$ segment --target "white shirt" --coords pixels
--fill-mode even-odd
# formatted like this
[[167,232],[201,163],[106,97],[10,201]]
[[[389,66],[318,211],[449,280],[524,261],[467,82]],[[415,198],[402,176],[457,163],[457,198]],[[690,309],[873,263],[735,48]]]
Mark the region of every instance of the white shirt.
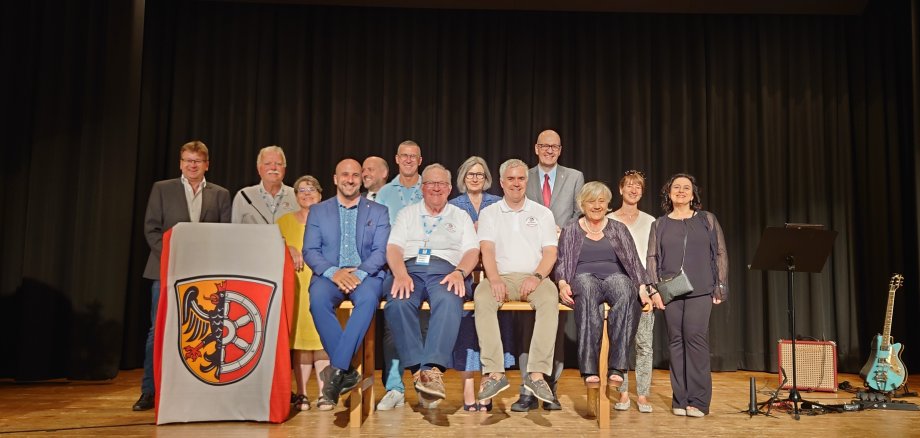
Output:
[[191,222],[195,223],[199,222],[201,213],[202,203],[202,193],[206,185],[206,181],[203,177],[199,185],[197,193],[194,192],[190,183],[184,175],[180,175],[180,179],[184,188]]
[[[652,223],[654,222],[655,218],[647,213],[639,211],[637,218],[631,226],[626,225],[635,243],[638,255],[644,269],[646,266],[648,243]],[[618,220],[612,212],[606,216],[611,219]]]
[[433,216],[425,209],[424,201],[404,207],[400,210],[390,232],[388,244],[396,245],[403,249],[403,259],[406,260],[417,257],[420,248],[426,247],[431,249],[431,255],[447,261],[456,267],[465,253],[471,249],[478,249],[479,245],[475,229],[472,221],[467,213],[454,205],[447,204],[438,216]]
[[521,210],[515,211],[510,208],[504,199],[483,209],[480,213],[478,229],[480,242],[489,240],[495,244],[496,257],[499,274],[518,273],[533,273],[542,259],[542,248],[548,246],[557,246],[556,223],[551,210],[527,198]]

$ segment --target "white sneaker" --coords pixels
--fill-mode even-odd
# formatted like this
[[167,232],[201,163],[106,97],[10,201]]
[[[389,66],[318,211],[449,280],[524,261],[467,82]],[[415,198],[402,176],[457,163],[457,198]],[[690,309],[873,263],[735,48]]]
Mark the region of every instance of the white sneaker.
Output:
[[391,410],[396,407],[402,407],[405,403],[405,397],[404,393],[394,390],[389,390],[377,405],[376,408],[378,410]]

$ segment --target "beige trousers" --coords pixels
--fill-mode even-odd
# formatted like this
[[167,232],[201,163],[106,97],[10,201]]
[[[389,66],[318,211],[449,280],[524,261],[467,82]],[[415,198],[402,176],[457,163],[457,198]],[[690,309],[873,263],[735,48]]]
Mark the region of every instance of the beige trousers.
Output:
[[[544,279],[526,299],[535,311],[535,320],[529,353],[527,372],[540,372],[548,375],[552,374],[553,360],[558,322],[559,304],[557,287],[548,279]],[[493,296],[490,280],[483,278],[474,291],[475,313],[475,323],[481,351],[482,373],[504,372],[503,349],[497,315],[502,303],[497,302]],[[522,282],[532,274],[526,273],[512,273],[501,276],[507,287],[507,300],[519,301],[521,297],[520,290]]]

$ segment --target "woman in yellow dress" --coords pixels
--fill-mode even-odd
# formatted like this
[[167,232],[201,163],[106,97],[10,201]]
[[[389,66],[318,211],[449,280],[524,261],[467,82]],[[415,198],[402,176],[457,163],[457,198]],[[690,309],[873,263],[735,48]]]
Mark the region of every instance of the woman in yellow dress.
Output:
[[[293,365],[297,388],[297,392],[292,401],[296,410],[309,410],[311,406],[306,392],[311,370],[315,368],[320,395],[323,383],[319,375],[330,363],[328,355],[324,351],[309,308],[309,284],[313,272],[305,265],[302,254],[303,238],[310,207],[321,200],[322,187],[314,177],[308,175],[298,178],[294,185],[297,201],[301,210],[287,214],[278,220],[279,228],[294,261],[294,267],[297,273],[297,285],[295,295],[295,308],[291,338],[291,347],[293,351]],[[330,410],[335,406],[321,396],[317,399],[317,408],[321,410]]]

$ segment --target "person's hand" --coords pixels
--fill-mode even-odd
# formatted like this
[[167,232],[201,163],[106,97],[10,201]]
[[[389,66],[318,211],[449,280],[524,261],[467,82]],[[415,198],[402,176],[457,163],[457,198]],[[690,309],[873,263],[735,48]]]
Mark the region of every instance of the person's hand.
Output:
[[653,308],[663,310],[665,309],[665,304],[664,304],[660,294],[654,287],[650,287],[651,291],[648,295]]
[[712,300],[713,304],[717,305],[722,303],[722,300],[716,297],[712,297]]
[[348,294],[355,290],[362,281],[352,273],[357,269],[355,268],[343,268],[338,270],[334,275],[333,273],[332,281],[336,284],[338,288],[346,294]]
[[536,287],[543,281],[532,275],[524,279],[521,285],[520,294],[521,292],[521,300],[525,301],[531,292],[533,292],[536,288]]
[[571,306],[574,306],[573,291],[572,293],[571,287],[568,283],[564,283],[559,286],[559,291],[560,301],[564,304]]
[[414,283],[409,275],[405,274],[395,275],[392,287],[390,293],[393,298],[400,299],[407,299],[414,290]]
[[452,292],[456,295],[461,298],[465,296],[465,288],[464,277],[460,271],[455,270],[444,277],[439,284],[447,284],[447,290]]
[[496,279],[490,279],[490,285],[493,296],[498,303],[505,303],[507,296],[507,288],[505,283],[503,279],[500,277]]
[[302,252],[298,250],[293,246],[287,246],[292,259],[295,271],[299,272],[304,269],[304,262]]

